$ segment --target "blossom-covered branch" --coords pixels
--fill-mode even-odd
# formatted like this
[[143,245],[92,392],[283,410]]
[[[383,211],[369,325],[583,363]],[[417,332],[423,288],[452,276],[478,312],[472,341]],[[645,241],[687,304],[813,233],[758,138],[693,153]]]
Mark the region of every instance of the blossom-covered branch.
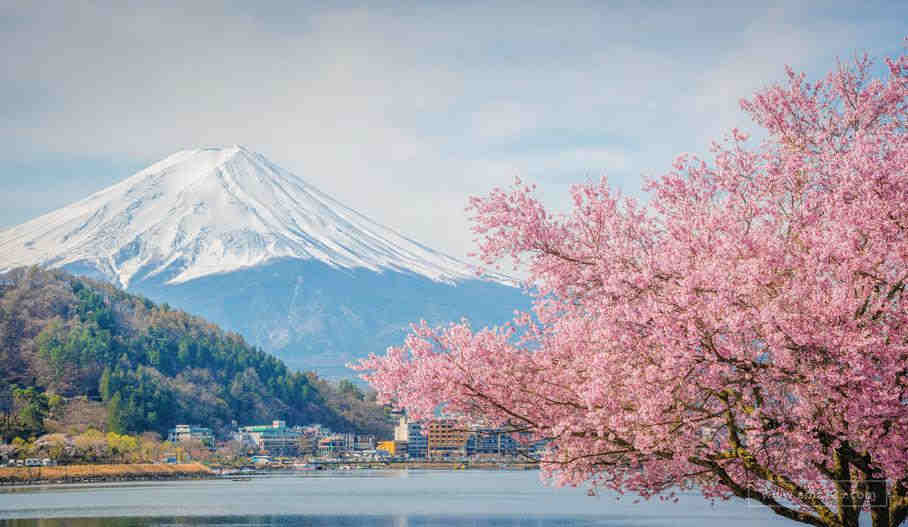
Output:
[[551,443],[542,467],[560,484],[591,484],[651,496],[669,497],[673,489],[697,487],[706,497],[755,499],[787,518],[818,526],[856,527],[860,510],[868,510],[876,527],[901,525],[908,513],[908,231],[908,140],[905,133],[908,56],[887,60],[888,77],[874,79],[869,58],[845,64],[815,83],[789,70],[787,83],[762,90],[740,104],[769,135],[757,146],[739,129],[712,147],[710,160],[681,155],[668,174],[647,184],[651,197],[646,207],[616,194],[605,181],[573,187],[573,211],[567,215],[551,214],[523,182],[470,202],[482,260],[492,265],[511,258],[526,265],[535,296],[534,312],[518,314],[508,327],[473,331],[466,321],[439,329],[417,324],[403,346],[358,363],[383,399],[405,408],[416,418],[432,416],[439,406],[454,417],[520,424]]

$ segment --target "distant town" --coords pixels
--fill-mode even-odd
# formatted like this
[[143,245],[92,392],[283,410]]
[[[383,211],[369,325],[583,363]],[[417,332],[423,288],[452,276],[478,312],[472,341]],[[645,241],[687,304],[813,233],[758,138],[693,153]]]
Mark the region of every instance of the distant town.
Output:
[[[171,430],[167,439],[174,444],[200,442],[212,449],[229,441],[235,442],[254,464],[267,464],[291,458],[300,458],[314,462],[363,461],[457,461],[476,460],[506,462],[511,461],[532,461],[538,458],[543,443],[522,441],[507,430],[483,427],[477,425],[467,426],[450,419],[438,419],[427,421],[410,421],[404,413],[397,413],[398,423],[394,430],[394,439],[381,440],[375,436],[350,433],[338,433],[320,424],[289,426],[282,420],[275,420],[269,424],[237,427],[230,438],[217,439],[211,429],[205,426],[182,424]],[[172,463],[186,460],[168,459]]]

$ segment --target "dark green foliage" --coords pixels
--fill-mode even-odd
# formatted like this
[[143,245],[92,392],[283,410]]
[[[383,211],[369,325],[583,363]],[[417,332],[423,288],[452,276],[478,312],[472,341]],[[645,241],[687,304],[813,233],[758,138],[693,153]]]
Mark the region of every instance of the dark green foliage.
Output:
[[0,386],[0,397],[4,401],[0,406],[0,437],[7,442],[16,437],[26,438],[35,437],[44,433],[44,421],[48,414],[50,405],[47,395],[35,387],[21,388],[14,386]]
[[54,318],[39,334],[36,339],[39,353],[49,364],[52,368],[55,376],[59,379],[65,376],[71,367],[81,371],[81,365],[108,364],[115,353],[117,347],[108,329],[101,328],[95,320],[87,322],[80,321],[66,328],[61,320]]
[[337,429],[382,432],[380,419],[359,423],[349,420],[343,408],[330,408],[322,391],[330,393],[329,401],[364,400],[364,394],[352,383],[341,384],[338,393],[313,375],[290,371],[282,361],[246,343],[239,335],[228,333],[203,320],[163,305],[159,307],[146,299],[125,293],[108,285],[74,277],[60,271],[45,271],[32,268],[17,270],[7,275],[17,285],[0,293],[0,342],[9,343],[0,359],[0,382],[30,384],[42,392],[101,399],[107,407],[109,429],[118,433],[165,432],[177,423],[198,423],[224,429],[234,420],[243,425],[282,419],[292,423],[320,422]]
[[99,391],[108,408],[108,426],[110,430],[119,433],[135,433],[147,430],[164,430],[173,424],[166,420],[176,414],[177,407],[175,394],[145,369],[141,367],[135,371],[118,368],[112,371],[106,368],[99,383]]
[[126,424],[122,418],[123,408],[122,399],[118,391],[111,398],[107,400],[107,412],[108,410],[107,425],[109,430],[119,433],[123,433],[126,428]]
[[362,401],[365,399],[365,394],[354,384],[350,381],[345,379],[340,381],[338,385],[338,389],[340,393],[359,400]]
[[76,312],[78,316],[83,323],[93,323],[93,325],[107,331],[115,331],[116,325],[112,311],[105,301],[104,296],[98,291],[89,287],[86,287],[84,283],[77,281],[71,281],[73,291],[76,295],[79,301],[76,308]]

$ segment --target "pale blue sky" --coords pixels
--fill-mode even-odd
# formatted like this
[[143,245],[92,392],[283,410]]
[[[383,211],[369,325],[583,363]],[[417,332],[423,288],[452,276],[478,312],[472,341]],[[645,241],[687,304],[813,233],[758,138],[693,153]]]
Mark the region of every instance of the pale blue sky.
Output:
[[566,204],[568,184],[605,175],[628,192],[639,193],[641,176],[664,173],[677,153],[705,151],[709,142],[733,126],[754,130],[738,107],[738,99],[782,77],[785,63],[816,76],[859,51],[879,57],[901,53],[908,30],[908,2],[783,3],[758,5],[752,2],[671,3],[603,2],[498,3],[482,2],[303,3],[185,2],[193,7],[126,7],[0,1],[0,184],[0,230],[91,194],[179,149],[239,143],[258,151],[356,209],[427,244],[461,257],[473,246],[463,210],[467,197],[510,182],[516,176],[538,183],[544,199],[557,207]]

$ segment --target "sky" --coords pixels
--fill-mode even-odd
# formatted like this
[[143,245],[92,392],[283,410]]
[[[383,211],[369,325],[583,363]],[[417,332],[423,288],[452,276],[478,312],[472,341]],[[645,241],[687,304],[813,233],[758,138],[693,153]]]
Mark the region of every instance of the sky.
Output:
[[734,127],[760,134],[739,107],[739,99],[783,78],[785,65],[818,77],[859,52],[880,58],[904,52],[908,2],[799,3],[719,2],[355,2],[188,2],[139,6],[134,3],[0,1],[0,229],[8,228],[92,194],[176,151],[189,148],[239,144],[256,151],[367,216],[425,244],[463,259],[474,247],[465,208],[468,198],[512,183],[515,177],[537,184],[540,197],[557,210],[567,210],[569,185],[605,177],[627,194],[640,197],[644,178],[665,174],[675,156],[684,152],[705,153],[710,143]]

